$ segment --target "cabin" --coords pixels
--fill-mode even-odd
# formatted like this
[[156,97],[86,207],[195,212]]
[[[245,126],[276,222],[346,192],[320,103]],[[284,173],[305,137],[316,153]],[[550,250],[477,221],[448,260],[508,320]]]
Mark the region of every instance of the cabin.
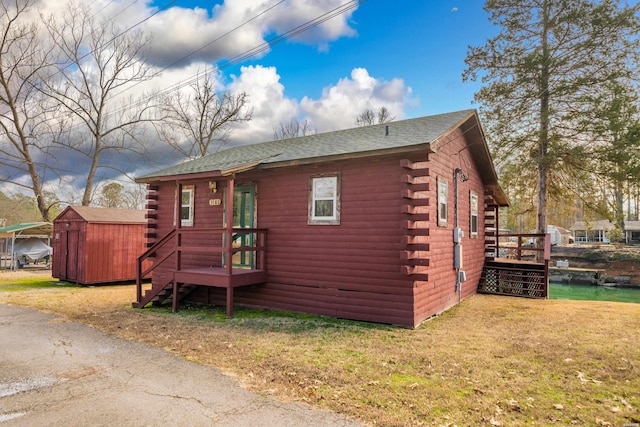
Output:
[[144,210],[87,207],[83,206],[69,206],[53,221],[53,250],[52,277],[84,285],[136,280],[137,276],[136,260],[146,249],[146,239],[147,223]]
[[[147,184],[148,249],[139,259],[139,276],[152,274],[152,288],[143,290],[139,283],[135,308],[170,300],[175,311],[182,301],[226,306],[228,316],[232,316],[234,305],[301,312],[413,327],[477,292],[487,251],[495,253],[498,208],[509,204],[500,186],[476,110],[467,110],[450,113],[231,148],[139,177],[135,181]],[[153,264],[148,270],[141,264],[151,259]]]

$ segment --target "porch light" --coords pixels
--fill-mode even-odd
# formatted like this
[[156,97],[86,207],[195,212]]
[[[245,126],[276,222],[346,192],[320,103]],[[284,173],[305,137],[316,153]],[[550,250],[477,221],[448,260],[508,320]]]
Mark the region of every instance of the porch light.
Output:
[[216,193],[217,191],[217,181],[210,181],[209,184],[209,189],[212,191],[210,192]]

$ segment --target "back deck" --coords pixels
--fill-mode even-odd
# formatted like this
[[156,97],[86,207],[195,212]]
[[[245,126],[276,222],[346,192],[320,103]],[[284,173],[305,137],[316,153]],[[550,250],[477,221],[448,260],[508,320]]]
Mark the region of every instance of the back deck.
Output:
[[548,234],[496,234],[496,238],[492,243],[492,251],[487,255],[478,289],[479,293],[525,297],[530,298],[548,298],[548,293],[550,246],[550,239]]

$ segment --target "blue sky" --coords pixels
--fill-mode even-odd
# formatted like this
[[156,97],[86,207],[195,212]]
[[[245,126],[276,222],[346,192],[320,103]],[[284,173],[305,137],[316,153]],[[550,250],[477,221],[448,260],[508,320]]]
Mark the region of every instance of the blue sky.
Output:
[[353,68],[360,67],[367,69],[370,75],[385,80],[400,78],[411,88],[417,104],[406,111],[408,117],[413,117],[469,108],[478,84],[462,82],[461,74],[465,68],[464,60],[469,45],[480,45],[495,31],[482,8],[482,2],[478,0],[457,1],[447,0],[369,0],[360,6],[352,17],[352,26],[358,34],[353,37],[344,37],[330,44],[328,52],[321,52],[310,46],[290,43],[275,47],[273,51],[256,62],[265,65],[276,65],[288,95],[298,98],[305,96],[317,96],[324,85],[332,83],[348,75]]
[[[461,74],[465,68],[464,59],[469,45],[477,46],[496,33],[495,27],[489,23],[481,0],[368,0],[360,5],[351,15],[346,22],[355,34],[342,36],[329,41],[322,40],[310,44],[292,40],[278,45],[265,55],[228,68],[224,72],[227,76],[239,74],[242,66],[258,65],[276,68],[286,97],[300,100],[304,97],[319,98],[324,87],[335,86],[340,79],[348,78],[354,68],[365,68],[371,77],[385,82],[401,78],[411,94],[404,106],[403,117],[408,118],[474,107],[472,101],[474,92],[480,87],[478,83],[462,83]],[[210,18],[215,15],[212,5],[224,2],[178,1],[172,7],[208,9]],[[154,5],[162,7],[167,1],[157,1]]]

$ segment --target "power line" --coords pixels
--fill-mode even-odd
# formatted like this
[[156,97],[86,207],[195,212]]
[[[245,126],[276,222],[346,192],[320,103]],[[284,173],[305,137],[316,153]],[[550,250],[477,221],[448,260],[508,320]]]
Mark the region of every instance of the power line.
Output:
[[[277,45],[291,38],[317,26],[333,18],[356,8],[368,0],[351,0],[346,3],[337,7],[282,34],[274,37],[244,52],[234,56],[227,60],[224,64],[212,66],[208,71],[205,71],[204,76],[208,76],[231,67],[252,57],[264,52]],[[142,105],[150,100],[183,88],[193,83],[199,79],[201,75],[197,74],[190,78],[181,82],[175,84],[151,96],[128,105],[126,108],[134,108]],[[182,58],[184,60],[196,52],[214,43],[234,31],[242,27],[256,17],[240,25],[224,35]],[[114,96],[120,95],[125,92],[132,89],[142,83],[139,82],[118,93]],[[263,14],[272,9],[284,1],[283,0],[260,13]],[[112,114],[116,114],[125,109],[125,107],[115,110]],[[181,61],[179,59],[172,66]],[[167,70],[167,66],[160,71]]]

